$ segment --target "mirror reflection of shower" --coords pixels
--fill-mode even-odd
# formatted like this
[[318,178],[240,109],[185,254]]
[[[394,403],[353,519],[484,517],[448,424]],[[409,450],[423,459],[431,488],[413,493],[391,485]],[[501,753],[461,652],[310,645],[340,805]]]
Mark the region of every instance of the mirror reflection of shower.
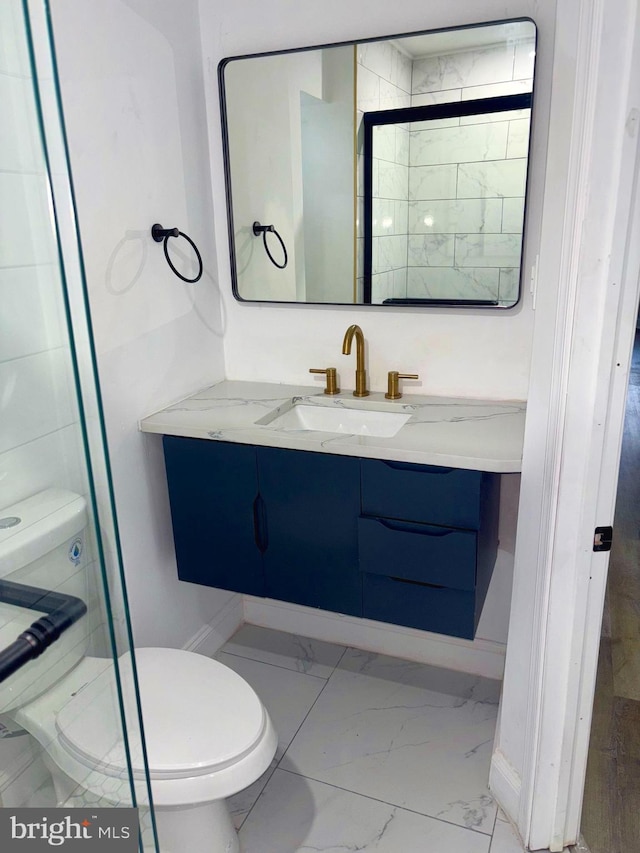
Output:
[[377,304],[465,304],[481,306],[509,307],[517,301],[519,291],[531,104],[531,93],[366,113],[364,117],[364,255],[363,302]]

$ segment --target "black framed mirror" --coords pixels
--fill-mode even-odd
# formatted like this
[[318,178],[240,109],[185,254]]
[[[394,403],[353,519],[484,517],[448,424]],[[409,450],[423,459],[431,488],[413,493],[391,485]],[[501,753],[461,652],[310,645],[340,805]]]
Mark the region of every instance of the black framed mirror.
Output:
[[228,58],[220,62],[219,73],[233,291],[239,301],[427,307],[440,305],[479,308],[510,308],[519,302],[537,27],[529,18],[372,40]]

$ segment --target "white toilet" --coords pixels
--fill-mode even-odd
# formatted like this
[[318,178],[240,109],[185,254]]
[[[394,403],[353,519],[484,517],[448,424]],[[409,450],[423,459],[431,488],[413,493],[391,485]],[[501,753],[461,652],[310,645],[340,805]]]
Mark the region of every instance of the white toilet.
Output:
[[[160,849],[169,853],[237,853],[240,847],[225,799],[253,783],[272,763],[278,740],[267,712],[251,687],[227,666],[195,653],[165,648],[136,648],[135,659],[143,711],[146,750]],[[130,804],[130,780],[123,739],[115,669],[111,660],[86,655],[92,625],[90,612],[60,636],[44,653],[0,684],[0,711],[33,735],[42,744],[60,805],[101,804]],[[86,504],[83,498],[65,490],[48,489],[0,512],[0,576],[15,582],[70,594],[87,601],[87,575],[85,551]],[[132,692],[131,658],[127,652],[118,661],[130,741],[128,745],[138,805],[148,806],[143,758]],[[0,650],[6,647],[42,614],[0,602]]]

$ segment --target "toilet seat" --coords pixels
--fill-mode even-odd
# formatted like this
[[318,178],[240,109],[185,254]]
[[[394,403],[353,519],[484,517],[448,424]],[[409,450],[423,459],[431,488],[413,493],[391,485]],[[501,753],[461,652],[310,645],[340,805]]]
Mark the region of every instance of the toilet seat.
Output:
[[[261,702],[249,684],[227,666],[198,654],[167,648],[143,648],[136,651],[136,666],[143,706],[143,715],[148,767],[151,779],[176,779],[212,773],[236,763],[252,752],[264,735],[267,717]],[[120,733],[119,716],[112,668],[108,669],[74,697],[56,716],[56,727],[60,743],[77,760],[89,767],[98,768],[107,775],[121,776],[126,773],[127,762]],[[135,778],[145,778],[145,769],[141,751],[133,749],[131,758]],[[131,657],[125,654],[120,660],[123,684],[131,684]]]
[[[277,738],[268,714],[252,688],[229,667],[196,653],[164,648],[136,649],[135,658],[142,702],[147,758],[155,805],[180,805],[226,798],[252,783],[267,769],[275,753]],[[71,761],[60,762],[68,767],[77,765],[84,786],[104,792],[103,777],[128,779],[126,754],[120,731],[120,714],[113,669],[109,666],[68,701],[55,716],[56,739],[59,749]],[[139,730],[135,718],[129,727],[129,747],[134,780],[144,781],[145,773],[140,738],[130,736]],[[132,684],[130,655],[126,653],[119,660],[126,709],[134,713],[135,705],[126,688]],[[137,784],[139,797],[144,786]]]
[[[228,797],[252,784],[270,765],[277,747],[277,737],[267,711],[249,685],[223,664],[192,652],[169,649],[141,649],[136,650],[137,669],[141,685],[147,752],[151,759],[151,784],[154,805],[168,807],[204,803]],[[120,805],[129,795],[129,777],[119,721],[121,717],[110,659],[87,656],[50,690],[15,713],[13,718],[37,739],[55,765],[81,786],[96,795]],[[239,727],[235,742],[239,751],[234,760],[229,750],[215,758],[205,749],[199,763],[185,767],[178,754],[179,742],[185,742],[193,729],[189,704],[184,701],[180,727],[175,731],[168,763],[161,743],[170,733],[157,720],[152,706],[172,692],[178,668],[197,667],[200,681],[208,683],[205,693],[211,703],[211,686],[222,676],[227,687],[228,707],[249,724]],[[137,805],[149,805],[140,740],[136,737],[139,727],[134,703],[126,688],[133,683],[130,675],[131,661],[128,653],[119,658],[120,670],[129,669],[123,680],[124,700],[130,714],[129,741]],[[166,675],[154,700],[145,699],[143,680],[157,665]],[[101,756],[79,734],[80,726],[90,728],[93,736],[105,738],[106,752]],[[259,734],[251,708],[259,708],[263,723]],[[209,711],[212,722],[221,693],[213,688],[216,700]],[[171,759],[179,775],[173,776],[166,769]],[[241,711],[237,704],[246,699],[246,706]],[[105,731],[110,732],[112,740],[106,741]],[[92,710],[89,697],[97,700]],[[154,666],[146,667],[149,660],[155,660]],[[225,740],[219,721],[220,739]],[[177,689],[172,693],[179,698]]]

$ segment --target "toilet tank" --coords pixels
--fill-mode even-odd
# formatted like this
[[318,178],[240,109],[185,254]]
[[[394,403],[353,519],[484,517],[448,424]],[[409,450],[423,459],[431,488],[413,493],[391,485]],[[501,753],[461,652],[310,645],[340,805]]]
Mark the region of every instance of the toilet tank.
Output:
[[[49,488],[0,511],[0,578],[23,584],[76,596],[86,602],[88,589],[86,532],[88,519],[85,499],[71,491]],[[28,663],[0,684],[0,713],[8,713],[26,704],[45,692],[81,660],[87,648],[89,636],[88,619],[86,615],[66,630],[42,655]],[[0,602],[0,649],[6,648],[26,629],[41,616],[41,612]]]

